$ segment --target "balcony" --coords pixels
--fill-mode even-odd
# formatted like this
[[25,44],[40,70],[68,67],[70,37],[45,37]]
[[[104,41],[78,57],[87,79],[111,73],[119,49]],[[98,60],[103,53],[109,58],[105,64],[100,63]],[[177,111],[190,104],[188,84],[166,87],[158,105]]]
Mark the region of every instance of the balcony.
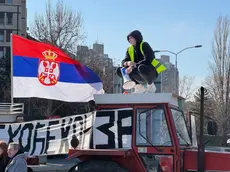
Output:
[[15,104],[7,103],[0,103],[0,123],[11,123],[16,122],[16,119],[18,115],[22,115],[24,112],[24,104],[22,103],[13,103]]

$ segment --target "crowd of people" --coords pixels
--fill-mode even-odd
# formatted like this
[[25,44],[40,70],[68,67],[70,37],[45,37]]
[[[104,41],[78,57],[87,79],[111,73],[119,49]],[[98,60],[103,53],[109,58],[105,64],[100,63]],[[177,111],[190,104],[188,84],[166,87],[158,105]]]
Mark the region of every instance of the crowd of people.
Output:
[[20,144],[16,142],[9,143],[9,145],[3,141],[0,141],[0,172],[28,172],[27,167],[26,156],[20,147]]

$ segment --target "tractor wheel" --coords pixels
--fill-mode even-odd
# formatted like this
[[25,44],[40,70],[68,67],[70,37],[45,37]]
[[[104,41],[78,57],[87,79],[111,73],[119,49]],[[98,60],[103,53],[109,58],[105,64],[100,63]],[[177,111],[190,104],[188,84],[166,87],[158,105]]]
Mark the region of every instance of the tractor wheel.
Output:
[[96,160],[92,160],[84,162],[78,164],[78,165],[72,167],[68,172],[104,172],[102,171],[109,172],[129,172],[128,170],[122,167],[118,164],[114,162],[110,161]]

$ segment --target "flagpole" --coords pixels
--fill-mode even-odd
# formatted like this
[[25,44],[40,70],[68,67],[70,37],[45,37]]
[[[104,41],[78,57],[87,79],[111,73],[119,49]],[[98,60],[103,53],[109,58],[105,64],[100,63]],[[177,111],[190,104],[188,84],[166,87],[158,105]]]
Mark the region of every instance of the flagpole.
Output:
[[13,104],[14,103],[13,92],[13,49],[12,44],[13,46],[12,41],[13,43],[12,38],[12,32],[10,36],[11,38],[11,54],[10,52],[11,56],[10,54],[11,62],[11,103]]

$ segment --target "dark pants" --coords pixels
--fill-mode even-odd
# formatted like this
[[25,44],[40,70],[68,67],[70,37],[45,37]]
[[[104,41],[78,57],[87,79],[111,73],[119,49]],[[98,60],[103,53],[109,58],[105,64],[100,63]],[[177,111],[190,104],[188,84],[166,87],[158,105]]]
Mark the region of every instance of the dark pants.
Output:
[[[134,68],[130,74],[129,75],[130,79],[135,82],[137,83],[135,84],[151,84],[155,81],[158,76],[158,74],[155,68],[151,65],[149,66],[141,64],[141,65],[138,66],[138,68]],[[118,76],[122,77],[121,70],[120,72],[121,67],[117,68],[117,72],[116,70]]]

